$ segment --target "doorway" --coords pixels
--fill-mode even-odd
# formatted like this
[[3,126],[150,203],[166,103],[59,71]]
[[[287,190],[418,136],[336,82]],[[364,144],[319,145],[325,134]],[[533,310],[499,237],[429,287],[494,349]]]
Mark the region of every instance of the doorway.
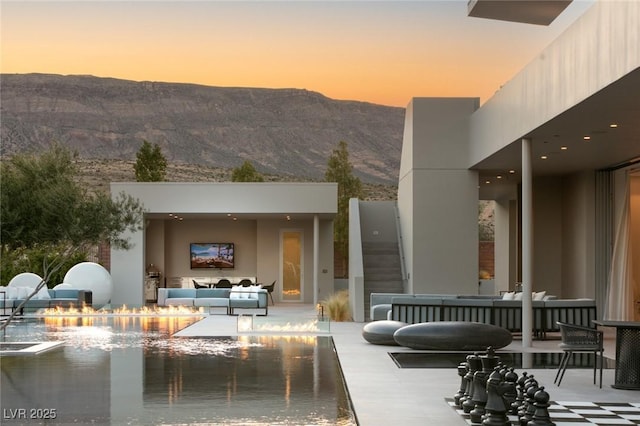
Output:
[[303,267],[303,232],[300,230],[281,230],[280,270],[281,282],[282,282],[281,291],[281,300],[288,302],[301,302],[303,299],[303,289],[304,285],[303,278],[304,274]]

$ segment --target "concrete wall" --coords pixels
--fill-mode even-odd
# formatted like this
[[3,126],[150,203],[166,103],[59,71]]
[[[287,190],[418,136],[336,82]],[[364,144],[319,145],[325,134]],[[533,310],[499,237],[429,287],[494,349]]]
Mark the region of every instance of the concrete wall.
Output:
[[373,202],[359,201],[361,234],[363,242],[398,242],[398,235],[396,223],[396,201],[379,201]]
[[[300,229],[304,234],[304,302],[310,303],[314,300],[313,257],[313,216],[319,216],[318,292],[323,295],[333,291],[333,217],[337,211],[337,184],[317,183],[251,183],[112,183],[111,191],[114,195],[123,191],[142,201],[149,214],[156,214],[147,223],[147,230],[125,234],[134,245],[130,251],[111,249],[111,273],[114,284],[113,305],[140,306],[144,304],[143,283],[146,266],[152,262],[162,271],[163,277],[178,276],[255,276],[261,281],[268,284],[275,280],[281,281],[279,270],[280,233],[281,229]],[[189,260],[189,242],[228,242],[236,243],[236,268],[232,270],[191,270]],[[224,219],[188,218],[183,221],[156,218],[160,215],[171,213],[206,215],[210,213],[252,214],[257,218],[234,221]],[[286,221],[285,214],[292,215],[292,220]],[[277,284],[274,299],[279,295]]]
[[516,282],[518,281],[517,270],[518,272],[518,263],[517,258],[519,250],[517,246],[518,215],[517,200],[502,199],[495,202],[494,218],[495,224],[494,250],[495,289],[498,294],[501,291],[514,291]]
[[640,321],[640,235],[640,175],[631,177],[630,200],[630,216],[631,220],[630,227],[630,242],[632,254],[632,263],[633,267],[632,274],[634,285],[635,316],[634,321]]
[[[165,263],[164,276],[169,277],[189,276],[206,277],[256,277],[257,273],[256,221],[250,220],[242,220],[234,221],[230,219],[218,220],[203,220],[186,220],[182,221],[170,220],[165,220]],[[205,243],[208,242],[234,242],[235,267],[231,269],[190,269],[190,243]]]
[[348,285],[349,293],[349,303],[353,320],[357,322],[363,322],[365,318],[364,307],[364,272],[362,246],[361,225],[359,202],[356,198],[349,199],[349,281]]
[[477,173],[467,169],[468,159],[469,117],[479,106],[478,98],[414,98],[407,108],[398,194],[398,205],[408,281],[408,291],[416,293],[460,293],[475,294],[478,290],[478,190]]
[[[628,46],[637,46],[640,38],[640,1],[597,1],[592,7],[520,72],[510,80],[474,114],[471,120],[470,167],[476,164],[515,141],[519,142],[522,136],[600,90],[640,66],[640,50]],[[585,73],[578,70],[590,70]]]
[[562,226],[563,230],[562,253],[563,264],[561,293],[557,296],[565,298],[595,298],[595,201],[594,197],[595,191],[595,177],[593,171],[588,171],[564,177],[562,185]]
[[561,291],[562,285],[562,231],[562,179],[558,177],[540,177],[533,180],[533,237],[534,241],[533,260],[533,274],[532,291],[546,291],[550,294],[558,295]]

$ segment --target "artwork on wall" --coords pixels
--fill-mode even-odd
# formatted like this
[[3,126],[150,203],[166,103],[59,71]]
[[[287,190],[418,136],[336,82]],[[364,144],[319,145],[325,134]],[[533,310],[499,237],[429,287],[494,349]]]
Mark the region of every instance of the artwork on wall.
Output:
[[190,243],[190,259],[191,269],[213,269],[218,268],[222,269],[235,268],[234,243]]

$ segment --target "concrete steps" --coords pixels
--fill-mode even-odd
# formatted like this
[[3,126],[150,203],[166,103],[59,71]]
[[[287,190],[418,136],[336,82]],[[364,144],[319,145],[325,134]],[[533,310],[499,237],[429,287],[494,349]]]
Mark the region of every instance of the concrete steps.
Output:
[[364,288],[365,320],[369,320],[370,302],[370,295],[372,292],[383,293],[402,293],[403,289],[402,272],[399,248],[397,243],[378,242],[374,243],[363,243],[364,283]]

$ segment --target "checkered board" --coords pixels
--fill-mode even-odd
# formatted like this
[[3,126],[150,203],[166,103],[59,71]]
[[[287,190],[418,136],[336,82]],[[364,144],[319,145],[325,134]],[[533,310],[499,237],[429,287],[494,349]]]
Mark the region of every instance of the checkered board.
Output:
[[[634,403],[615,403],[611,402],[605,403],[560,401],[550,401],[550,405],[548,410],[552,422],[557,426],[600,425],[612,426],[633,425],[640,425],[640,402]],[[454,405],[453,399],[446,398],[447,403],[457,412],[458,412],[469,425],[473,424],[470,419],[468,414]],[[509,419],[513,425],[519,425],[517,416],[508,415]]]

